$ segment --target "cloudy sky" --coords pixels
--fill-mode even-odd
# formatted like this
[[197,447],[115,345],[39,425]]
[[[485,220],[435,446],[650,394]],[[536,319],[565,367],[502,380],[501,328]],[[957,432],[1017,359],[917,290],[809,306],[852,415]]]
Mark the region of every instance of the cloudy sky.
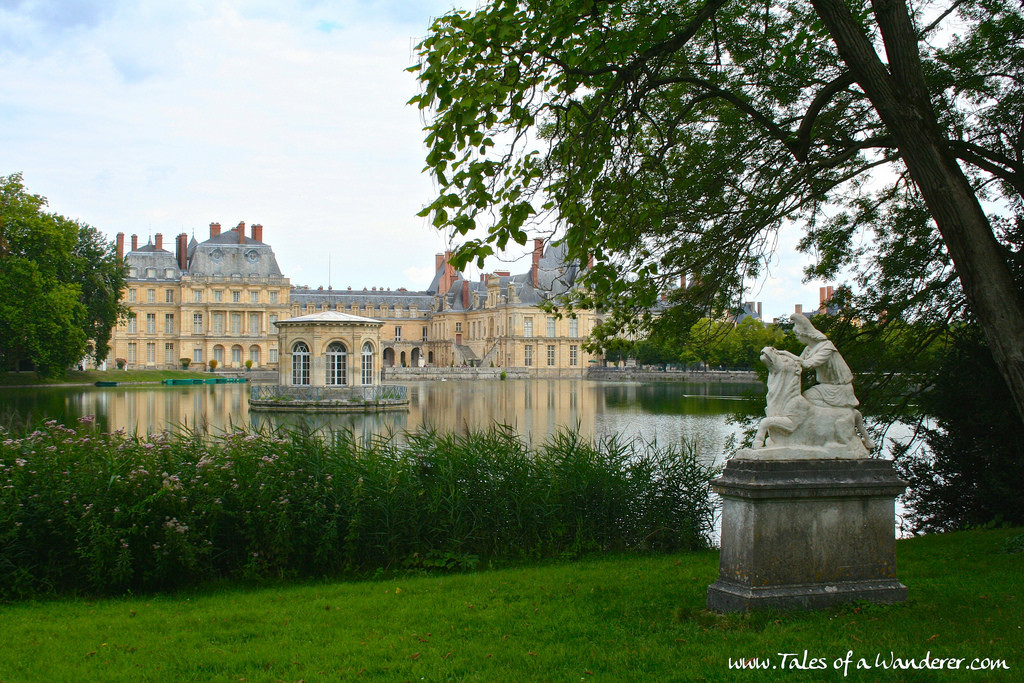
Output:
[[[405,103],[418,91],[414,76],[403,71],[414,62],[414,47],[434,19],[452,7],[476,4],[463,0],[74,0],[0,0],[0,176],[22,171],[28,191],[48,197],[51,211],[91,224],[113,238],[117,232],[139,235],[141,244],[160,232],[167,242],[182,231],[205,240],[211,221],[230,229],[239,222],[260,223],[285,275],[295,284],[423,289],[433,276],[434,254],[446,249],[446,238],[415,214],[432,199],[432,182],[423,172],[422,113]],[[783,258],[748,298],[763,301],[766,318],[790,312],[794,303],[816,304],[819,283],[800,283],[801,259]],[[792,252],[792,240],[783,239],[780,251]]]

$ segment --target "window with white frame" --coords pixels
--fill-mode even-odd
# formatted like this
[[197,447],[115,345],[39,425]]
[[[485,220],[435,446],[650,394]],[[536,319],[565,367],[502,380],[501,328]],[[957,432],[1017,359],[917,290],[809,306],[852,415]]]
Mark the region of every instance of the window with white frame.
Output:
[[193,334],[199,335],[203,333],[203,313],[193,313]]
[[127,326],[127,332],[133,334],[137,332],[137,317],[133,312],[128,319]]
[[268,357],[269,363],[278,363],[278,350],[275,348],[273,348],[268,351]]
[[137,301],[137,290],[133,289],[129,289],[128,294],[128,302],[133,303]]
[[574,367],[578,365],[578,345],[569,345],[569,365]]
[[174,289],[165,289],[165,303],[174,303],[175,299],[174,294]]
[[555,337],[556,323],[554,316],[548,316],[546,323],[546,336],[551,337]]
[[533,317],[526,317],[523,321],[523,335],[526,337],[533,337]]
[[576,339],[579,335],[578,323],[579,323],[578,319],[574,317],[569,319],[569,336]]
[[155,364],[156,350],[156,345],[153,341],[147,344],[146,362],[149,364]]
[[260,314],[250,314],[249,319],[249,336],[259,336],[260,332],[260,326],[261,318]]
[[400,326],[395,326],[395,335],[394,337],[395,341],[401,341],[402,337],[402,327]]
[[255,304],[259,303],[259,295],[258,291],[253,291],[251,292],[250,293],[250,303]]
[[223,334],[224,328],[224,318],[223,313],[214,313],[213,318],[213,333],[218,335]]
[[292,385],[309,385],[310,381],[310,357],[309,348],[305,343],[300,341],[295,343],[292,348]]
[[347,384],[347,349],[341,342],[332,342],[327,348],[326,358],[327,362],[326,377],[326,385],[343,385]]
[[242,347],[235,345],[237,346],[232,347],[232,365],[236,366],[240,365],[242,361]]
[[524,365],[528,367],[532,366],[533,360],[533,345],[525,345],[524,350]]
[[278,292],[276,291],[270,291],[269,294],[269,302],[272,304],[277,304],[278,302]]
[[231,301],[234,303],[239,303],[241,300],[241,292],[239,291],[232,291],[231,294]]
[[241,334],[242,326],[242,318],[241,313],[231,313],[231,333],[236,335]]
[[200,290],[193,290],[193,302],[198,303],[202,302],[202,291]]
[[547,366],[554,366],[556,358],[556,347],[553,345],[547,345]]
[[277,328],[278,314],[271,314],[269,317],[269,330],[271,334],[277,334]]
[[132,364],[136,363],[137,357],[137,344],[133,342],[128,344],[127,362]]
[[153,289],[148,289],[147,292],[147,302],[150,303],[155,303],[155,290]]
[[213,295],[214,293],[214,302],[222,302],[223,298],[223,291],[221,290],[214,290]]
[[152,313],[148,313],[146,321],[146,332],[149,334],[154,334],[156,331],[156,314]]
[[175,364],[174,351],[174,343],[165,343],[165,358],[164,360],[165,364],[171,365]]
[[174,334],[174,313],[166,313],[165,316],[165,321],[164,330],[165,334]]
[[361,373],[362,385],[370,385],[373,383],[374,361],[373,346],[369,341],[363,344],[361,360],[362,362]]
[[224,361],[224,347],[220,345],[216,345],[213,350],[214,359],[219,365],[223,365]]
[[199,364],[203,363],[203,348],[194,348],[193,353],[192,359],[193,363]]

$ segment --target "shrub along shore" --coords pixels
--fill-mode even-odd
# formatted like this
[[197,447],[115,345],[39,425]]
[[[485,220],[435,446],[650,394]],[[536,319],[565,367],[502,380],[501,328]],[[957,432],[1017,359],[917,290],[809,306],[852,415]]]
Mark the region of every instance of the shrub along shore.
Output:
[[53,421],[16,433],[0,428],[0,599],[13,600],[60,593],[111,594],[170,590],[225,579],[303,578],[365,576],[381,570],[453,570],[525,560],[573,557],[596,551],[673,551],[707,548],[714,515],[708,485],[716,473],[699,461],[694,450],[609,440],[594,444],[565,431],[532,449],[507,427],[457,436],[427,432],[363,442],[346,433],[263,432],[235,431],[213,437],[181,430],[143,437],[99,432],[89,417],[70,427]]

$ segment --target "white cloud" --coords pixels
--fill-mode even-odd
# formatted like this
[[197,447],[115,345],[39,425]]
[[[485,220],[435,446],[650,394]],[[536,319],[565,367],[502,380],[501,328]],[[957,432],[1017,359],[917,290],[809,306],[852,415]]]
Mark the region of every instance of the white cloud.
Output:
[[[446,238],[415,214],[432,198],[432,182],[420,172],[424,164],[421,112],[405,104],[418,90],[413,75],[404,71],[414,60],[413,46],[451,3],[378,0],[285,3],[267,0],[133,0],[76,2],[7,2],[0,7],[0,149],[4,149],[2,174],[21,171],[30,191],[48,196],[53,211],[91,223],[113,238],[115,233],[172,236],[183,231],[205,239],[209,224],[263,223],[265,240],[273,246],[283,271],[297,284],[363,287],[424,288],[433,276],[434,254],[446,250]],[[792,303],[816,303],[817,289],[799,284],[799,264],[794,267],[780,242],[780,262],[762,289],[766,317],[792,311]],[[508,268],[496,259],[488,268]],[[528,267],[528,258],[510,267]]]

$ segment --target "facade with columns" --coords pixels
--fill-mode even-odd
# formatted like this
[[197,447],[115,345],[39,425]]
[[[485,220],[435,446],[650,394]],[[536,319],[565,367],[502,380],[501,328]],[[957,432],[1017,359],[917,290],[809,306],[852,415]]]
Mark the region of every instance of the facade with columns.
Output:
[[[280,270],[272,249],[263,240],[263,226],[253,225],[248,236],[244,222],[223,233],[218,223],[211,223],[209,238],[201,243],[179,234],[172,250],[165,249],[161,235],[142,247],[134,235],[126,253],[123,234],[118,235],[118,250],[129,268],[125,300],[133,316],[113,331],[111,359],[123,359],[129,368],[176,368],[185,357],[195,366],[208,366],[213,359],[221,369],[243,369],[250,360],[252,367],[291,372],[291,346],[279,340],[277,323],[318,313],[333,312],[377,321],[380,325],[374,345],[375,367],[473,366],[521,368],[536,376],[579,376],[595,360],[581,345],[598,321],[593,311],[581,311],[571,318],[548,314],[541,305],[571,296],[581,265],[565,262],[563,246],[535,241],[530,271],[516,275],[501,270],[471,282],[449,264],[450,253],[435,255],[435,276],[426,290],[372,288],[348,289],[293,287]],[[349,367],[362,367],[362,343],[347,348]]]
[[279,342],[283,351],[279,368],[279,384],[283,386],[367,386],[379,384],[379,373],[376,360],[380,357],[380,339],[381,321],[334,311],[327,311],[292,318],[279,323]]

